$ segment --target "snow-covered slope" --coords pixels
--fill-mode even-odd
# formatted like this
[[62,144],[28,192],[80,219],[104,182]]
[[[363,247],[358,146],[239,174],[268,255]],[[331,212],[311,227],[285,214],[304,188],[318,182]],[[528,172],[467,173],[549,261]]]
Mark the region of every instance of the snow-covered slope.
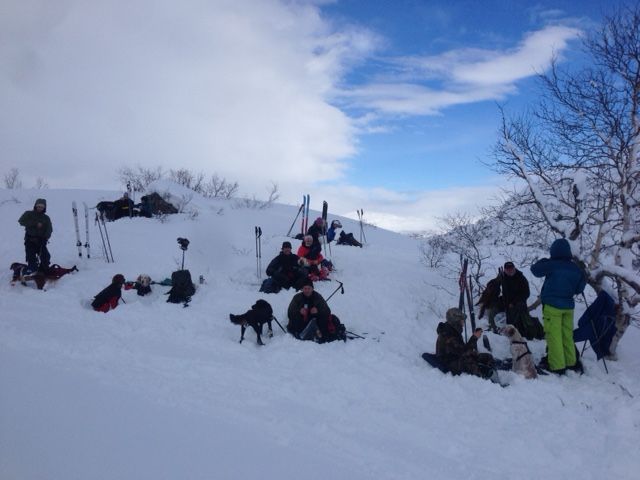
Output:
[[[0,191],[0,255],[6,266],[0,282],[0,479],[388,479],[635,478],[640,470],[640,395],[638,331],[630,328],[619,349],[620,361],[609,364],[609,376],[590,351],[585,357],[586,374],[525,380],[506,372],[507,388],[470,376],[452,377],[433,370],[419,357],[423,351],[434,351],[436,325],[448,307],[456,304],[455,288],[420,263],[416,240],[378,229],[368,228],[366,248],[332,246],[333,277],[344,282],[345,294],[336,293],[328,303],[350,331],[366,334],[367,339],[321,345],[299,342],[276,328],[274,337],[258,348],[253,332],[239,345],[239,328],[228,321],[228,313],[244,313],[259,297],[268,300],[283,326],[292,291],[271,295],[260,294],[256,268],[254,226],[262,227],[262,268],[275,256],[298,209],[280,204],[266,210],[242,208],[237,201],[209,200],[194,195],[188,206],[197,212],[158,219],[124,219],[108,224],[115,264],[103,260],[97,228],[91,223],[92,259],[78,259],[71,213],[71,200],[95,205],[100,200],[117,198],[117,193],[78,190]],[[10,283],[9,263],[23,260],[22,231],[16,219],[41,196],[46,197],[55,232],[49,245],[53,262],[66,266],[77,264],[80,271],[48,286],[45,292]],[[133,290],[124,292],[125,303],[107,314],[93,312],[87,304],[117,272],[132,280],[142,272],[159,281],[181,266],[182,254],[176,241],[179,236],[191,240],[184,262],[194,278],[205,277],[188,309],[165,302],[166,287],[155,286],[151,296],[138,297]],[[506,339],[490,336],[498,356],[509,354]],[[339,284],[321,281],[316,289],[327,298]],[[358,223],[341,217],[344,231],[358,233]],[[537,360],[543,354],[544,342],[529,342]]]

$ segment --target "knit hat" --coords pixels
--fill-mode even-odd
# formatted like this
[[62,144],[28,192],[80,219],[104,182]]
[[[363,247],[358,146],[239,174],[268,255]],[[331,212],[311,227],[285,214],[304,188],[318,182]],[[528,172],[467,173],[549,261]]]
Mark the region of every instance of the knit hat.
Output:
[[458,308],[453,308],[447,309],[446,316],[446,322],[454,326],[458,326],[462,324],[462,322],[466,319],[466,315]]
[[508,269],[515,268],[515,266],[513,262],[512,261],[508,261],[504,263],[504,269]]
[[321,225],[325,222],[324,221],[322,217],[318,217],[318,219],[317,217],[314,223],[317,225]]
[[313,283],[311,279],[307,277],[307,278],[304,279],[301,285],[301,287],[307,286],[311,286],[313,289]]
[[287,248],[291,249],[292,247],[291,243],[288,241],[284,241],[281,248],[283,249]]
[[333,220],[331,224],[332,227],[335,228],[342,228],[342,225],[340,221],[338,220]]
[[113,276],[112,280],[112,284],[117,284],[121,285],[125,283],[125,277],[121,274],[117,274]]

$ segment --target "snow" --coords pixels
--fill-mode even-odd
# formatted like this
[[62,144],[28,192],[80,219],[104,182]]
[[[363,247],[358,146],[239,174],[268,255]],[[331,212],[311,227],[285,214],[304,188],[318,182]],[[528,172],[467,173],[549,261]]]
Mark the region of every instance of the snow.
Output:
[[[228,321],[228,313],[242,314],[260,297],[270,302],[280,323],[286,325],[286,310],[294,291],[261,295],[256,270],[254,226],[262,227],[262,268],[277,254],[298,207],[280,205],[264,210],[241,208],[233,201],[194,197],[189,205],[199,213],[168,216],[165,220],[129,218],[107,224],[116,263],[106,263],[100,253],[99,233],[91,221],[92,259],[78,259],[71,212],[71,200],[95,205],[99,201],[117,199],[121,192],[74,190],[0,190],[0,219],[5,227],[0,242],[0,253],[6,264],[23,260],[22,230],[16,220],[38,197],[46,197],[54,231],[49,247],[53,262],[81,270],[47,286],[45,293],[30,286],[10,285],[10,270],[4,270],[0,291],[0,479],[50,479],[387,479],[636,478],[640,469],[640,358],[637,329],[630,328],[619,346],[617,362],[608,362],[609,375],[590,350],[584,354],[585,375],[545,376],[531,382],[506,371],[500,375],[511,384],[506,388],[472,376],[451,377],[429,367],[419,356],[435,349],[435,327],[449,307],[456,304],[455,285],[421,264],[416,239],[369,227],[365,249],[332,245],[333,277],[344,282],[345,294],[336,293],[328,303],[351,332],[366,333],[366,339],[320,345],[295,340],[276,327],[266,346],[257,347],[252,330],[239,345],[239,328]],[[129,280],[144,272],[158,282],[180,267],[182,256],[176,238],[191,240],[184,260],[194,279],[205,276],[189,307],[165,303],[167,287],[155,286],[151,295],[139,298],[133,290],[123,292],[125,303],[107,314],[93,312],[87,303],[119,272]],[[489,334],[497,356],[508,357],[507,338]],[[319,282],[316,289],[327,298],[338,286],[337,282]],[[358,222],[340,217],[345,231],[359,233]],[[544,353],[544,342],[529,342],[537,361]],[[535,292],[539,282],[525,271]]]

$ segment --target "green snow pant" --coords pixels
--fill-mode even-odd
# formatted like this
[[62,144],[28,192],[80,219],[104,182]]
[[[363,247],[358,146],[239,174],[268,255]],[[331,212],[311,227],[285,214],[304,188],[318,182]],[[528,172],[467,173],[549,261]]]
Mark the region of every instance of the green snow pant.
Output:
[[548,305],[544,305],[543,310],[544,330],[547,343],[548,353],[548,362],[550,370],[555,371],[563,370],[566,368],[575,366],[576,362],[575,344],[573,338],[573,309],[561,309]]

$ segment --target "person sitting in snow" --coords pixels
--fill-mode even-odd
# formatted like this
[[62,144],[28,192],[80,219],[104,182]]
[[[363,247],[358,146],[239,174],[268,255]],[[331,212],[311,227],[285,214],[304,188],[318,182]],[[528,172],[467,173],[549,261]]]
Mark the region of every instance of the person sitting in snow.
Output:
[[122,197],[113,203],[113,219],[116,220],[120,218],[133,216],[133,211],[134,205],[133,201],[129,197],[128,192],[124,192]]
[[319,245],[314,245],[312,235],[306,235],[297,252],[297,256],[299,257],[299,263],[309,277],[314,281],[327,279],[329,273],[329,269],[322,265],[324,258],[320,252]]
[[292,287],[299,290],[307,274],[299,264],[299,257],[292,253],[292,244],[288,241],[283,242],[280,254],[273,259],[267,267],[266,272],[267,276],[271,278],[280,288],[288,289]]
[[353,233],[345,234],[345,232],[341,231],[338,239],[336,243],[336,244],[341,245],[347,245],[360,247],[362,248],[363,244],[358,241],[354,238]]
[[436,355],[445,370],[455,375],[466,373],[485,378],[492,377],[494,360],[491,354],[477,352],[477,341],[482,335],[482,328],[477,328],[466,344],[462,337],[463,326],[466,316],[459,308],[450,308],[446,313],[446,322],[440,322],[437,327]]
[[322,217],[318,217],[314,222],[312,226],[308,228],[307,235],[310,235],[313,239],[313,247],[319,251],[323,250],[320,241],[320,237],[324,235],[325,227],[325,223]]
[[327,243],[329,243],[335,239],[337,229],[342,228],[342,223],[338,220],[333,220],[331,223],[330,227],[327,231],[326,237],[327,239]]
[[32,210],[25,211],[18,220],[19,224],[25,228],[25,236],[24,241],[27,266],[23,273],[25,275],[29,275],[39,271],[45,274],[48,269],[50,262],[50,254],[47,248],[47,244],[52,233],[52,224],[50,219],[46,212],[46,199],[37,199]]
[[296,294],[292,299],[288,308],[288,320],[287,331],[300,340],[313,340],[321,343],[323,335],[322,331],[326,331],[331,315],[331,311],[323,297],[319,293],[314,290],[313,283],[310,279],[305,279],[302,288],[302,292]]
[[95,311],[106,312],[116,308],[121,297],[122,293],[122,286],[126,283],[123,274],[116,274],[112,279],[112,283],[95,296],[91,305]]

